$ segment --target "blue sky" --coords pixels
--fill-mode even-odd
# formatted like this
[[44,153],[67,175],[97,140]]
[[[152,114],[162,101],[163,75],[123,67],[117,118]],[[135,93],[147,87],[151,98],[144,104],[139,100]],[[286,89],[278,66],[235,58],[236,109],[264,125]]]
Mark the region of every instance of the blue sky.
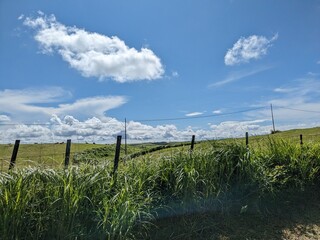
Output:
[[[128,119],[128,135],[132,141],[179,140],[188,139],[192,133],[203,139],[243,135],[246,130],[256,134],[271,132],[270,103],[274,106],[277,129],[284,129],[319,125],[320,105],[320,0],[298,1],[291,0],[281,1],[234,0],[226,1],[207,0],[199,1],[149,1],[145,0],[131,1],[23,1],[1,0],[0,5],[0,79],[0,107],[1,139],[21,138],[27,141],[56,139],[70,137],[74,139],[107,141],[122,133],[124,117]],[[184,118],[185,120],[144,122],[138,120]],[[26,123],[49,123],[45,126],[28,125]]]

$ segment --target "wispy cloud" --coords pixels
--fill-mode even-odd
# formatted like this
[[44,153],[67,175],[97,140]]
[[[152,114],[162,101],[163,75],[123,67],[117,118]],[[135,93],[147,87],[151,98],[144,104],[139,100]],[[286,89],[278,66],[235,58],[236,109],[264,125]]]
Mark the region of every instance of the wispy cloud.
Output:
[[172,77],[179,77],[179,73],[177,71],[173,71],[172,73]]
[[[274,92],[281,93],[283,94],[277,99],[272,100],[274,101],[282,99],[284,100],[287,99],[288,101],[289,102],[285,105],[292,105],[293,103],[304,102],[315,102],[319,101],[320,102],[319,96],[320,92],[320,80],[315,77],[310,76],[305,78],[304,78],[293,81],[290,85],[284,87],[276,88],[275,87]],[[294,102],[293,101],[292,103],[293,99],[297,99]]]
[[24,15],[22,14],[16,19],[21,20],[24,18]]
[[291,93],[296,91],[300,89],[294,88],[287,87],[289,88],[287,88],[281,87],[277,88],[276,89],[275,87],[274,92],[281,93]]
[[246,38],[242,37],[234,44],[232,48],[228,50],[224,58],[224,60],[225,64],[230,66],[243,63],[246,63],[253,59],[258,59],[267,54],[267,50],[272,46],[272,42],[274,42],[278,37],[278,33],[271,38],[269,39],[263,36],[261,36],[253,35]]
[[98,33],[90,32],[80,28],[67,26],[57,21],[54,15],[47,16],[40,12],[39,16],[34,18],[28,17],[24,19],[23,24],[35,30],[35,39],[39,44],[44,54],[56,52],[61,55],[63,60],[69,63],[71,67],[77,70],[85,77],[96,77],[101,80],[110,78],[121,83],[130,81],[143,80],[154,80],[162,77],[164,70],[160,58],[155,55],[152,50],[142,47],[140,51],[127,46],[124,41],[115,36],[110,37]]
[[72,115],[76,116],[80,118],[85,118],[95,116],[102,118],[105,116],[105,112],[111,109],[119,107],[127,102],[127,98],[122,96],[97,96],[75,100],[73,103],[62,104],[65,99],[71,98],[71,93],[59,87],[50,87],[52,88],[38,89],[7,89],[0,92],[0,107],[1,111],[11,116],[13,120],[18,120],[24,122],[41,120],[46,119],[53,114],[55,114],[59,116]]
[[[271,98],[265,102],[261,102],[260,105],[263,106],[273,104],[274,108],[274,114],[276,121],[276,123],[279,122],[287,124],[294,123],[302,123],[307,125],[320,121],[318,121],[320,113],[319,108],[320,110],[320,79],[308,75],[304,78],[293,81],[292,83],[286,86],[282,86],[274,89],[275,96]],[[253,113],[248,113],[249,116],[258,118],[261,117],[270,117],[270,110],[266,109],[267,110],[260,111]]]
[[0,122],[7,122],[11,120],[9,116],[5,115],[0,115]]
[[267,66],[269,67],[261,67],[253,70],[247,71],[243,71],[233,72],[229,74],[226,78],[220,81],[213,83],[208,86],[210,88],[219,87],[229,83],[234,82],[247,77],[254,75],[267,70],[271,69],[273,67]]
[[212,112],[212,113],[217,114],[221,114],[223,112],[220,110],[215,110],[213,111]]
[[185,114],[185,116],[190,117],[195,116],[199,116],[204,114],[206,112],[193,112]]

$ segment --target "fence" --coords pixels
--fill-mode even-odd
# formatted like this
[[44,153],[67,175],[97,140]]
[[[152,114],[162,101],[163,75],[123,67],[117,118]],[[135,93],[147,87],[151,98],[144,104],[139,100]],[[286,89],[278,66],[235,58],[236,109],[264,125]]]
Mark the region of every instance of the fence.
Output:
[[[140,156],[167,148],[180,147],[190,145],[190,154],[194,149],[195,143],[195,135],[192,135],[191,142],[175,143],[157,143],[148,148],[147,148],[141,143],[139,148],[136,148],[134,152],[130,152],[127,156],[127,141],[125,141],[125,146],[121,145],[122,137],[120,134],[117,138],[116,144],[109,144],[105,145],[84,143],[84,144],[75,143],[71,145],[71,141],[69,138],[67,142],[39,144],[20,144],[20,140],[16,140],[14,145],[12,144],[6,144],[0,145],[2,156],[0,157],[1,165],[1,171],[10,170],[17,166],[20,168],[27,166],[35,166],[45,168],[67,167],[76,160],[78,155],[82,154],[84,151],[92,149],[100,149],[104,147],[103,151],[111,151],[115,153],[108,156],[104,155],[104,160],[109,161],[113,161],[114,165],[113,170],[114,174],[118,167],[120,156],[120,152],[122,151],[124,161],[128,158],[132,159]],[[318,142],[320,139],[320,134],[294,134],[290,136],[291,140],[302,146],[306,142]],[[262,136],[257,136],[251,135],[249,140],[249,134],[247,131],[245,134],[244,142],[248,147],[250,143],[258,143],[265,138]],[[139,144],[134,144],[135,146],[139,146]]]
[[[20,168],[20,167],[31,166],[55,168],[56,167],[64,167],[67,155],[70,162],[76,155],[82,152],[87,149],[91,149],[96,148],[103,146],[103,145],[84,143],[73,143],[72,146],[70,144],[70,152],[66,152],[68,142],[45,143],[27,144],[22,141],[17,141],[13,144],[0,144],[0,167],[1,171],[7,170],[10,164]],[[19,147],[16,146],[19,142]]]
[[[73,152],[73,155],[71,155],[71,141],[72,140],[68,139],[66,145],[64,142],[60,143],[55,143],[57,144],[62,144],[63,148],[65,145],[65,152],[63,155],[59,154],[47,154],[33,155],[25,156],[19,161],[24,162],[28,165],[42,165],[42,167],[46,166],[50,166],[47,161],[41,161],[50,156],[52,161],[56,156],[55,162],[59,164],[51,164],[51,167],[56,166],[60,166],[64,165],[64,167],[68,167],[70,163],[70,159],[75,157],[75,153],[76,154],[80,152]],[[9,170],[13,169],[16,165],[17,158],[20,146],[20,140],[16,140],[14,145],[12,146],[9,144],[7,147],[13,148],[11,157],[9,162],[9,156],[1,157],[1,170],[4,171],[4,164],[9,164]],[[120,157],[121,143],[122,135],[116,137],[117,139],[115,148],[114,161],[114,165],[113,174],[117,170]],[[146,151],[144,150],[130,155],[130,158],[134,158],[151,152],[163,149],[168,147],[172,147],[183,146],[181,145],[163,145],[163,146],[152,148]],[[193,134],[191,142],[190,152],[193,151],[195,142],[195,137]],[[49,144],[45,144],[45,147],[54,147],[55,144]],[[35,159],[40,156],[40,163],[39,160],[37,164]],[[64,160],[63,163],[61,156],[63,156]],[[34,160],[25,160],[29,158]],[[98,148],[102,145],[97,145]],[[24,147],[30,147],[30,145],[26,146]],[[22,164],[21,167],[26,165]],[[40,148],[40,154],[41,152],[41,146]],[[127,148],[125,145],[125,149]],[[34,148],[30,151],[34,150]],[[86,148],[89,149],[91,148]]]

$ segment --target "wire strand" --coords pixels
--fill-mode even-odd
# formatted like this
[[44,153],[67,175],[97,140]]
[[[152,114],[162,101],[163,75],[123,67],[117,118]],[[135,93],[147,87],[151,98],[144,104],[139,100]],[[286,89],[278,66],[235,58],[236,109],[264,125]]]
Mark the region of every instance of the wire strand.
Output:
[[257,108],[249,109],[238,111],[231,112],[218,114],[214,114],[201,116],[181,117],[173,118],[168,118],[150,119],[144,119],[134,120],[132,121],[141,122],[146,122],[163,121],[174,121],[179,120],[196,119],[205,118],[216,117],[228,115],[231,115],[240,113],[253,111],[266,108],[267,107],[259,107]]
[[299,109],[287,107],[282,107],[278,106],[275,108],[278,108],[290,110],[298,111],[303,112],[316,113],[320,113],[320,111],[308,110]]
[[[264,107],[260,107],[248,109],[237,111],[224,113],[216,114],[205,115],[195,116],[186,117],[166,118],[140,119],[132,120],[130,121],[139,122],[152,122],[169,121],[190,120],[195,119],[210,118],[224,116],[236,114],[264,109],[266,109],[270,107],[268,106],[262,106]],[[17,126],[21,125],[32,126],[54,126],[63,125],[63,123],[0,123],[0,126]],[[320,111],[309,110],[293,108],[289,107],[274,106],[274,108],[280,109],[284,109],[303,112],[316,113],[320,113]],[[130,123],[129,120],[128,122],[127,120],[127,127]],[[111,119],[105,123],[112,121],[112,119]]]

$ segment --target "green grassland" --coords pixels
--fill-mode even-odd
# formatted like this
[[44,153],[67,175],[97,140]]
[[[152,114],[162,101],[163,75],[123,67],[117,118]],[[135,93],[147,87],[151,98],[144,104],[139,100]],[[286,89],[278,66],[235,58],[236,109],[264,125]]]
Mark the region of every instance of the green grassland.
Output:
[[[64,164],[66,148],[66,143],[50,143],[28,144],[20,144],[15,168],[33,167],[50,168],[63,168]],[[108,161],[113,161],[116,146],[113,144],[94,144],[76,143],[72,143],[70,156],[72,164],[85,163],[94,163]],[[126,151],[128,155],[144,152],[163,145],[162,143],[144,143],[142,144],[129,144],[125,152],[125,145],[122,145],[120,153],[123,158]],[[6,171],[9,166],[12,153],[13,152],[14,144],[0,144],[0,171]]]
[[[16,161],[16,167],[19,168],[30,166],[37,167],[52,167],[50,168],[62,167],[64,164],[65,155],[66,147],[66,143],[55,143],[53,144],[49,143],[47,144],[20,144],[18,153]],[[8,168],[13,150],[14,144],[0,144],[0,152],[1,170],[5,170]],[[82,144],[76,143],[72,144],[71,151],[71,158],[75,154],[83,151],[89,149],[93,149],[102,147],[104,145],[94,144]]]
[[[249,138],[249,147],[245,145],[245,138],[199,142],[191,153],[188,145],[168,148],[161,148],[164,144],[129,145],[126,161],[122,161],[116,174],[112,174],[112,161],[105,161],[113,158],[115,145],[80,146],[73,156],[74,164],[67,169],[60,168],[18,167],[11,171],[0,171],[0,235],[2,239],[316,239],[320,238],[320,153],[319,128],[296,130],[265,136],[254,136]],[[32,153],[31,146],[36,153],[37,146],[26,145],[25,152]],[[299,137],[302,133],[304,137],[304,144],[300,146]],[[132,158],[133,153],[150,151]],[[123,146],[120,154],[124,156]],[[156,147],[161,150],[152,151]]]
[[[15,167],[20,168],[29,166],[34,167],[39,167],[60,168],[64,166],[66,143],[40,143],[38,144],[21,144],[19,150]],[[112,161],[114,158],[115,148],[115,144],[94,144],[72,143],[71,152],[71,158],[73,163],[95,163],[105,161]],[[276,134],[260,136],[250,135],[249,140],[250,147],[259,147],[264,146],[268,143],[270,138],[275,139],[281,139],[291,141],[296,144],[300,144],[300,134],[303,134],[303,143],[315,143],[320,141],[320,127],[315,128],[303,129],[298,129],[281,132],[276,133]],[[155,158],[166,155],[169,156],[178,150],[188,150],[190,147],[189,143],[145,143],[143,144],[129,144],[127,147],[127,159],[134,158],[147,154]],[[0,144],[0,171],[4,171],[8,168],[13,149],[13,144]],[[245,138],[239,138],[237,139],[231,139],[203,141],[198,143],[195,147],[204,150],[211,147],[213,143],[215,145],[222,143],[241,142],[245,142]],[[125,148],[122,143],[121,154],[122,158],[125,158]]]
[[[48,168],[63,168],[64,164],[66,148],[66,143],[45,143],[43,144],[20,144],[15,168],[33,167]],[[115,144],[94,144],[72,143],[70,156],[72,164],[85,163],[94,163],[106,161],[113,161],[115,150]],[[14,145],[15,144],[0,144],[0,171],[4,171],[8,169]],[[151,144],[141,144],[137,145],[127,145],[127,154],[132,154],[150,149],[159,145]],[[125,157],[125,147],[122,145],[120,154]]]

